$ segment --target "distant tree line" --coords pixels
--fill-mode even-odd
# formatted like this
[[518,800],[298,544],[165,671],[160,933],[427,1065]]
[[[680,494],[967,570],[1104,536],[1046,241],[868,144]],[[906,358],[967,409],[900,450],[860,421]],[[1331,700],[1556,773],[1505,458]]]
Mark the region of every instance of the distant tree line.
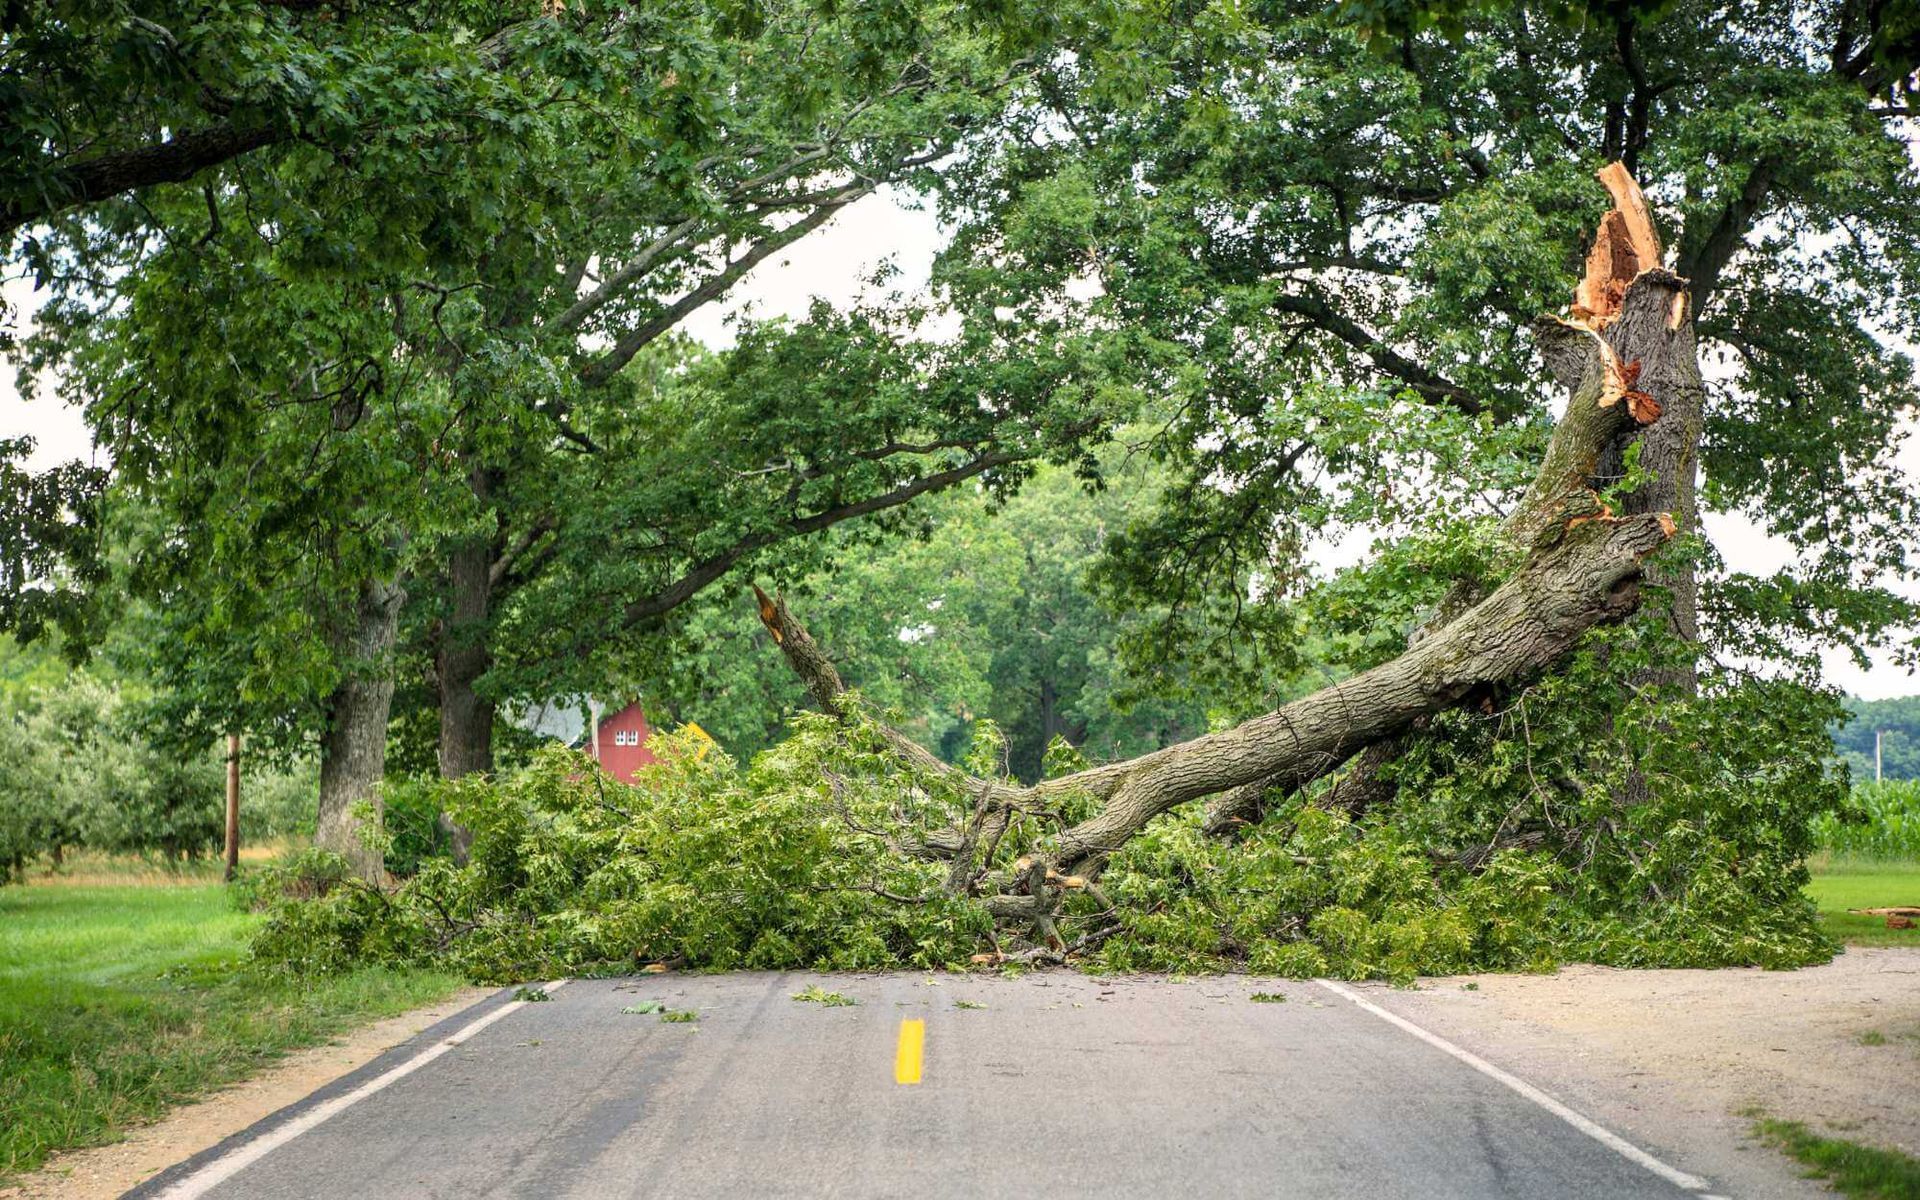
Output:
[[1881,738],[1881,777],[1888,780],[1920,780],[1920,695],[1874,701],[1849,697],[1843,702],[1852,719],[1834,727],[1833,737],[1838,757],[1848,766],[1855,782],[1875,779],[1875,731]]

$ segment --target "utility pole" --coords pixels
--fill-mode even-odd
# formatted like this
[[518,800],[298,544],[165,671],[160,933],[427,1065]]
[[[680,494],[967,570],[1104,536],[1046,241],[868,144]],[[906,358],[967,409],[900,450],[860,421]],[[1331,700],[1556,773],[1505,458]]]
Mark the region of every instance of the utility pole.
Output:
[[1883,730],[1875,729],[1875,784],[1882,783],[1882,750]]
[[226,785],[225,863],[225,881],[232,882],[237,872],[239,847],[240,761],[241,737],[237,732],[228,736]]

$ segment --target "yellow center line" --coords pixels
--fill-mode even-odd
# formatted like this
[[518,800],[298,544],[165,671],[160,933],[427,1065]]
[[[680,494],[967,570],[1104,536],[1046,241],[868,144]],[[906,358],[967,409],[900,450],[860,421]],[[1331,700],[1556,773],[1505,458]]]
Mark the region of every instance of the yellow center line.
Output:
[[896,1084],[911,1085],[921,1083],[925,1034],[925,1022],[921,1019],[903,1019],[899,1031],[896,1055],[895,1072]]

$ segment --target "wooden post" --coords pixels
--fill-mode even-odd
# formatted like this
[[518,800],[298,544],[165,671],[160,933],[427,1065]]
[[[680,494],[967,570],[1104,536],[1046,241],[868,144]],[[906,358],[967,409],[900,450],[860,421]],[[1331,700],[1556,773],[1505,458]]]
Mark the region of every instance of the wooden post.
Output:
[[229,734],[226,777],[225,878],[230,883],[237,873],[239,845],[240,762],[241,738],[238,733]]

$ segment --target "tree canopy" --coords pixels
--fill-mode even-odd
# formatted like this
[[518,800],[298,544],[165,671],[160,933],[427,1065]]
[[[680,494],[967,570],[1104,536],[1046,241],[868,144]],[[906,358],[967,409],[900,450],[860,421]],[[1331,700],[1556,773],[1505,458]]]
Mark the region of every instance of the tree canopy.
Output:
[[[726,293],[747,271],[880,187],[911,180],[996,109],[1025,68],[1005,21],[979,22],[964,8],[909,6],[836,12],[796,6],[637,12],[623,5],[487,9],[441,35],[458,58],[491,20],[527,48],[479,120],[434,120],[434,77],[394,83],[430,96],[384,95],[405,116],[331,146],[292,138],[225,161],[197,184],[132,192],[137,221],[91,206],[51,252],[29,234],[28,257],[50,257],[52,295],[28,344],[30,363],[59,369],[63,394],[84,407],[113,472],[38,479],[45,547],[71,560],[64,575],[21,553],[35,619],[61,618],[71,645],[84,648],[103,602],[108,540],[127,559],[115,585],[157,601],[174,626],[157,646],[187,740],[246,725],[285,737],[361,724],[360,744],[380,741],[400,627],[430,663],[441,717],[440,765],[452,775],[491,766],[494,708],[508,695],[548,695],[581,679],[580,664],[686,601],[742,561],[840,522],[888,512],[924,493],[1071,449],[1094,422],[1074,415],[1073,348],[1012,360],[1020,339],[988,332],[957,348],[915,341],[913,313],[833,314],[747,332],[736,349],[699,365],[669,337],[681,319]],[[495,675],[494,636],[517,621],[575,641],[516,658],[514,673]],[[360,761],[339,795],[365,794],[379,763],[342,742],[328,759]],[[353,27],[374,54],[401,14],[372,9]],[[813,397],[790,394],[791,371],[817,382]],[[564,588],[537,587],[547,570],[567,572]]]
[[1593,170],[1619,157],[1644,187],[1676,270],[1690,280],[1710,386],[1698,451],[1704,505],[1748,517],[1801,552],[1793,567],[1767,578],[1723,569],[1705,547],[1700,612],[1716,649],[1759,658],[1800,657],[1819,644],[1876,645],[1914,621],[1903,593],[1915,500],[1893,457],[1916,399],[1909,346],[1920,334],[1908,297],[1920,286],[1914,168],[1902,85],[1861,51],[1863,10],[1854,4],[1754,3],[1727,8],[1665,5],[1656,21],[1624,9],[1567,22],[1523,6],[1466,10],[1456,38],[1406,34],[1381,54],[1315,5],[1196,6],[1125,41],[1097,39],[1041,72],[1019,129],[944,193],[961,230],[942,268],[952,287],[981,290],[1029,319],[1057,320],[1060,309],[1130,345],[1142,380],[1172,400],[1159,452],[1179,475],[1166,510],[1116,545],[1101,575],[1129,607],[1162,609],[1166,629],[1141,646],[1140,662],[1174,675],[1196,669],[1187,617],[1232,602],[1244,646],[1264,661],[1289,654],[1306,548],[1345,531],[1412,530],[1503,507],[1526,478],[1513,464],[1541,442],[1556,397],[1541,381],[1532,321],[1559,307],[1589,241]]

